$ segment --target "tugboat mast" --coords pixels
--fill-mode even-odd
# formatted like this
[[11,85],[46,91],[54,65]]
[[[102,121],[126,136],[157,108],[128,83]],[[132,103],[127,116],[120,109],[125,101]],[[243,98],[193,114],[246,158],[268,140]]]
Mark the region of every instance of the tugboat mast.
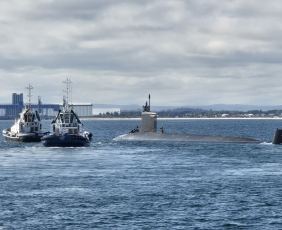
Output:
[[149,112],[150,110],[150,101],[151,97],[149,93],[148,99],[149,97]]
[[72,81],[68,78],[64,81],[63,82],[65,85],[66,83],[66,91],[65,89],[66,96],[64,97],[65,105],[66,109],[69,109],[69,106],[71,102],[70,103],[71,95],[71,87]]
[[27,94],[28,100],[28,101],[27,105],[26,105],[29,110],[31,107],[31,96],[32,98],[31,92],[33,88],[33,87],[30,83],[26,88],[28,91],[28,96]]

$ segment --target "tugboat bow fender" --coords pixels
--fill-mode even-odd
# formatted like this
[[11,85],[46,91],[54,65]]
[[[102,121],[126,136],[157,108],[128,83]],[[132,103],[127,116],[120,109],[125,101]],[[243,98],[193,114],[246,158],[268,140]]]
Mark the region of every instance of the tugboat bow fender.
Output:
[[83,131],[83,136],[89,140],[90,142],[92,140],[93,136],[94,135],[90,132],[85,131],[84,133]]

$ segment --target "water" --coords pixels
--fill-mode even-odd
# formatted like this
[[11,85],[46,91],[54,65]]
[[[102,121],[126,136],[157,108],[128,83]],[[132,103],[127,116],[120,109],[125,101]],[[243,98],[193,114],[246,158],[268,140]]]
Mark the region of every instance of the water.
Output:
[[[0,137],[0,229],[132,229],[282,229],[282,146],[275,146],[270,144],[275,129],[282,126],[282,121],[276,120],[192,120],[182,121],[161,120],[158,127],[164,126],[167,132],[186,132],[198,134],[218,134],[255,137],[263,141],[263,144],[180,143],[163,142],[117,143],[111,139],[135,127],[138,121],[84,121],[85,126],[94,133],[94,140],[89,148],[45,148],[40,143],[34,144],[7,143]],[[0,121],[0,129],[10,125],[12,121]]]

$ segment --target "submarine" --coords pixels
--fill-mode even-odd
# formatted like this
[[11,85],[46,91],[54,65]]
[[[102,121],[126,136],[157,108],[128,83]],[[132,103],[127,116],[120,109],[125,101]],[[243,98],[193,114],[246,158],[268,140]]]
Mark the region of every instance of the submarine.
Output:
[[[184,142],[200,142],[204,143],[208,142],[221,143],[260,143],[260,141],[256,139],[249,137],[220,136],[206,135],[187,134],[173,133],[166,133],[161,126],[159,133],[157,130],[157,118],[158,116],[156,112],[151,112],[151,97],[149,93],[148,100],[143,107],[143,111],[141,114],[141,122],[140,127],[138,126],[134,129],[129,132],[129,133],[118,136],[113,139],[115,141],[161,141]],[[282,129],[281,131],[281,141],[282,139]]]

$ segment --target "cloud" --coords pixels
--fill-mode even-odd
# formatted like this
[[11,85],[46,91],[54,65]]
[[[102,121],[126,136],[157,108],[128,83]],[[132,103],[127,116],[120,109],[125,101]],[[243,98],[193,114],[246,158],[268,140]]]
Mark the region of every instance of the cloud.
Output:
[[10,93],[22,90],[30,81],[35,87],[34,95],[40,94],[45,102],[56,102],[62,99],[62,79],[70,75],[75,83],[76,101],[91,101],[99,103],[142,103],[148,92],[152,92],[155,103],[162,105],[166,104],[189,105],[222,103],[271,104],[280,103],[280,83],[281,63],[282,5],[278,0],[267,2],[260,0],[234,0],[218,2],[217,0],[171,0],[166,1],[156,0],[133,1],[95,0],[64,0],[60,1],[50,0],[35,0],[9,1],[5,0],[0,2],[0,78],[3,89],[0,93],[0,101],[10,101]]

